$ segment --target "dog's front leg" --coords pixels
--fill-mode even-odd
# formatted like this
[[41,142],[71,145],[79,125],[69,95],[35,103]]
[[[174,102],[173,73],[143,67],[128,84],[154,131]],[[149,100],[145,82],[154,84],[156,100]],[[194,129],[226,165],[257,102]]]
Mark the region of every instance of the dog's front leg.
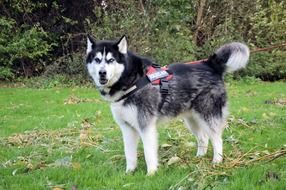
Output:
[[147,175],[154,175],[158,168],[158,145],[157,134],[156,125],[154,124],[147,126],[141,130],[140,135],[143,143],[144,149],[144,153],[145,159],[147,166]]
[[132,172],[136,169],[137,165],[137,148],[139,136],[136,130],[133,128],[127,125],[120,125],[121,130],[122,132],[124,144],[124,149],[126,161],[126,173],[128,173]]

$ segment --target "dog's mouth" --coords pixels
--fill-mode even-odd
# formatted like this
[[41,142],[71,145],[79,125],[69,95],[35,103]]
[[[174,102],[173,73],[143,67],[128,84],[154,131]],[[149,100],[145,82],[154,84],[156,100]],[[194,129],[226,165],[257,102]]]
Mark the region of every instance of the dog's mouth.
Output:
[[108,83],[108,79],[104,78],[100,78],[99,81],[100,84],[103,85],[107,84]]

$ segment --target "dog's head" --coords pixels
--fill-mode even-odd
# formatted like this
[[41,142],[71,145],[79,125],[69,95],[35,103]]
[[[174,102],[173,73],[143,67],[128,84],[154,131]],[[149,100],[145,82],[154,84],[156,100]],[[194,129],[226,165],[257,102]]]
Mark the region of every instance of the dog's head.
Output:
[[95,41],[93,37],[89,36],[87,38],[87,48],[86,52],[87,56],[86,62],[88,71],[97,86],[100,88],[110,87],[119,80],[124,70],[124,63],[126,62],[127,52],[127,41],[125,36],[121,37],[119,41],[115,42],[111,41]]

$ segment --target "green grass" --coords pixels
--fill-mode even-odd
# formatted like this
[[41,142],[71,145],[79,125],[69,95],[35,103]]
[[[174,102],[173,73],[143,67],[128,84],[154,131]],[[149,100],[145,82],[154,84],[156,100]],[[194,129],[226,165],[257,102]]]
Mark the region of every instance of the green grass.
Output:
[[[229,127],[224,134],[225,162],[214,167],[211,163],[212,153],[210,146],[207,156],[203,158],[196,158],[195,138],[184,128],[181,119],[176,119],[168,124],[161,124],[160,129],[160,161],[161,165],[157,175],[150,177],[146,176],[146,168],[144,160],[142,144],[139,148],[139,167],[133,175],[124,175],[125,164],[121,134],[113,120],[107,103],[103,102],[94,88],[54,88],[50,89],[12,88],[4,87],[0,88],[0,189],[52,189],[57,187],[61,189],[71,189],[76,186],[76,189],[192,189],[286,189],[286,161],[285,154],[278,157],[270,153],[277,151],[285,151],[286,145],[286,84],[282,82],[268,83],[250,80],[251,81],[232,81],[227,84],[229,95],[231,115],[229,121]],[[168,161],[176,155],[181,160],[168,166]]]

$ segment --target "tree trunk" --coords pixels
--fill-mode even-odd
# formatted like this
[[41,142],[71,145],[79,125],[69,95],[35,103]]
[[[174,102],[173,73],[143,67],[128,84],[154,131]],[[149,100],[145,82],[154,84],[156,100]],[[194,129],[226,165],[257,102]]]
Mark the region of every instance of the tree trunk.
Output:
[[196,45],[202,44],[200,42],[199,32],[200,34],[201,30],[201,29],[203,21],[203,14],[204,8],[206,4],[206,0],[200,0],[198,10],[196,22],[196,30],[194,34],[194,40]]

